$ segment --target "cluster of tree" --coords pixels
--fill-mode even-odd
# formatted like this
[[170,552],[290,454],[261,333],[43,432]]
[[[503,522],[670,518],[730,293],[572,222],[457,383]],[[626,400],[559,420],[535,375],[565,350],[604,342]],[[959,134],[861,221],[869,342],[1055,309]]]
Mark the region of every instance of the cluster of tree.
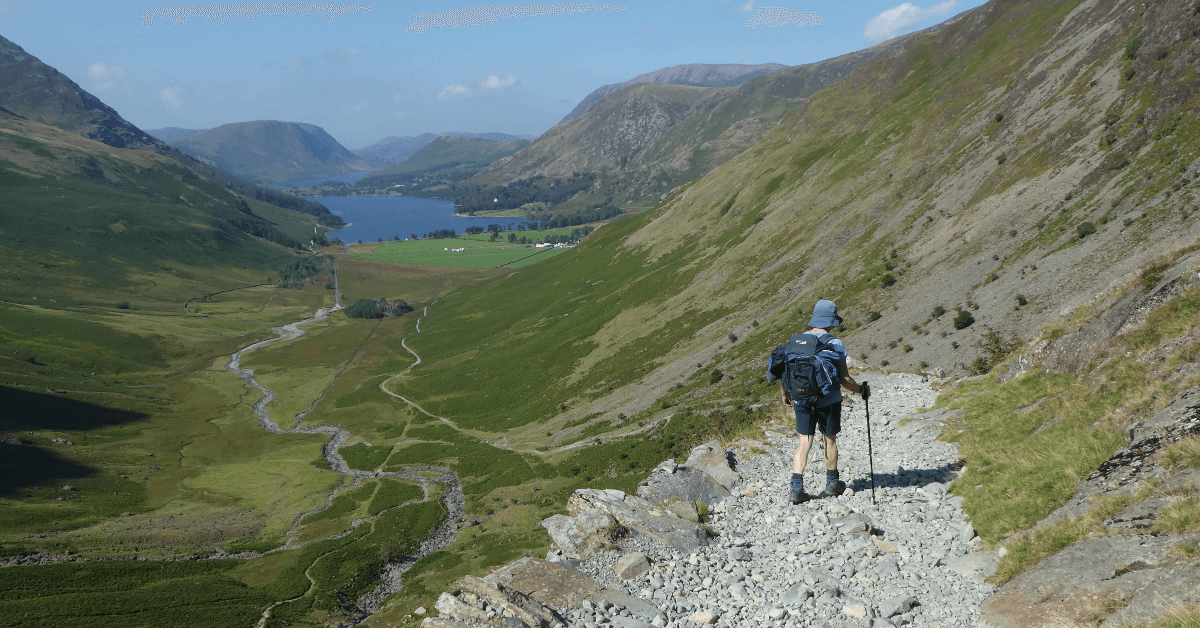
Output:
[[[247,215],[231,215],[224,217],[224,222],[234,229],[250,235],[256,236],[292,249],[302,249],[304,244],[275,227],[275,225],[253,214]],[[324,236],[321,236],[320,240],[324,240]]]
[[607,202],[589,209],[579,211],[569,214],[552,215],[547,213],[538,215],[538,228],[542,230],[567,227],[602,221],[619,215],[623,213],[621,209]]
[[572,198],[580,192],[591,188],[596,178],[595,174],[577,172],[567,179],[539,176],[485,189],[475,186],[452,186],[444,194],[454,198],[457,212],[470,214],[475,212],[517,209],[529,203],[539,202],[554,207]]
[[281,287],[288,288],[301,288],[312,278],[322,273],[332,262],[333,258],[329,256],[308,256],[291,261],[279,269]]
[[[425,233],[425,237],[429,239],[440,239],[455,238],[457,237],[456,230],[452,229],[441,229],[439,230]],[[417,234],[413,234],[415,240]]]
[[390,303],[385,298],[380,299],[360,299],[346,309],[347,316],[355,318],[374,319],[383,318],[387,316],[400,316],[415,309],[400,298]]

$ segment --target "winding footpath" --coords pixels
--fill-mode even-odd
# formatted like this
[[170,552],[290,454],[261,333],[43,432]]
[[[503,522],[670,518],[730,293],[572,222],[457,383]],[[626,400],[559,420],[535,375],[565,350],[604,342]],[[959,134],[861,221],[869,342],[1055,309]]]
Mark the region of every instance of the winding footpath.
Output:
[[[451,543],[456,539],[458,523],[463,519],[464,499],[459,479],[453,471],[441,467],[425,466],[418,470],[440,472],[440,477],[428,478],[408,469],[395,472],[353,470],[341,456],[338,450],[353,434],[341,425],[302,425],[308,411],[298,414],[295,427],[283,430],[267,413],[267,405],[276,398],[276,393],[266,388],[255,379],[253,370],[242,367],[241,363],[246,354],[278,342],[295,339],[305,334],[301,326],[324,319],[332,312],[342,309],[335,286],[335,307],[318,309],[312,317],[275,328],[276,337],[251,344],[234,352],[226,368],[238,375],[261,394],[252,408],[262,428],[272,434],[325,434],[331,437],[323,448],[323,455],[333,471],[354,477],[354,482],[337,488],[328,495],[323,506],[297,515],[287,533],[288,542],[277,550],[295,549],[317,540],[299,543],[292,537],[305,516],[325,510],[340,492],[359,486],[366,479],[393,478],[416,482],[422,487],[425,501],[433,495],[430,484],[434,483],[446,486],[443,497],[447,513],[446,518],[433,535],[421,543],[419,550],[413,555],[401,557],[392,561],[385,566],[380,585],[357,601],[358,612],[349,625],[357,625],[379,610],[384,600],[401,587],[403,574],[421,558]],[[378,515],[353,521],[349,529],[326,540],[344,537],[363,523],[373,521]],[[258,623],[260,628],[266,624],[274,607],[298,598],[278,602],[265,609]]]

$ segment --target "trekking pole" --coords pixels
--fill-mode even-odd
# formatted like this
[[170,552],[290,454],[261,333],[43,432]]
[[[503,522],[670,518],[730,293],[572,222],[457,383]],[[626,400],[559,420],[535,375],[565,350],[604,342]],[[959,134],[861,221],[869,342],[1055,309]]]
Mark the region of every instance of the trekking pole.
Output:
[[[870,474],[870,480],[872,504],[876,506],[875,493],[875,487],[873,465],[873,458],[869,417],[869,394],[864,400],[866,415],[866,427],[868,443],[868,451]],[[862,386],[869,389],[868,383],[864,381]]]

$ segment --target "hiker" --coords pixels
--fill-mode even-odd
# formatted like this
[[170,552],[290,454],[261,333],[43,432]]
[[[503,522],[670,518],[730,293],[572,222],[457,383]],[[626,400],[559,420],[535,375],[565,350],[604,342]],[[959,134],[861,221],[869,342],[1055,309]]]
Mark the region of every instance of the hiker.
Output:
[[821,496],[840,496],[845,490],[846,484],[840,480],[837,467],[838,455],[836,439],[841,427],[841,386],[861,395],[864,400],[870,397],[870,387],[864,383],[861,387],[849,374],[846,366],[847,352],[843,342],[829,333],[842,323],[835,302],[820,299],[815,306],[808,325],[813,329],[795,335],[773,352],[768,363],[768,381],[781,380],[784,402],[793,405],[800,442],[794,453],[789,497],[793,506],[812,499],[803,489],[803,473],[817,428],[823,435],[827,484]]

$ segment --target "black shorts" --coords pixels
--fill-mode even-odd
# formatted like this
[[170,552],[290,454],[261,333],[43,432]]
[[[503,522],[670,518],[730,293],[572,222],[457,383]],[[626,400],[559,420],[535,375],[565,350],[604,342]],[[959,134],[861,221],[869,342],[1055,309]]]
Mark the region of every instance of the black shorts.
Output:
[[800,435],[814,436],[817,427],[825,436],[833,436],[839,433],[841,428],[841,402],[826,406],[813,408],[794,402],[797,430]]

